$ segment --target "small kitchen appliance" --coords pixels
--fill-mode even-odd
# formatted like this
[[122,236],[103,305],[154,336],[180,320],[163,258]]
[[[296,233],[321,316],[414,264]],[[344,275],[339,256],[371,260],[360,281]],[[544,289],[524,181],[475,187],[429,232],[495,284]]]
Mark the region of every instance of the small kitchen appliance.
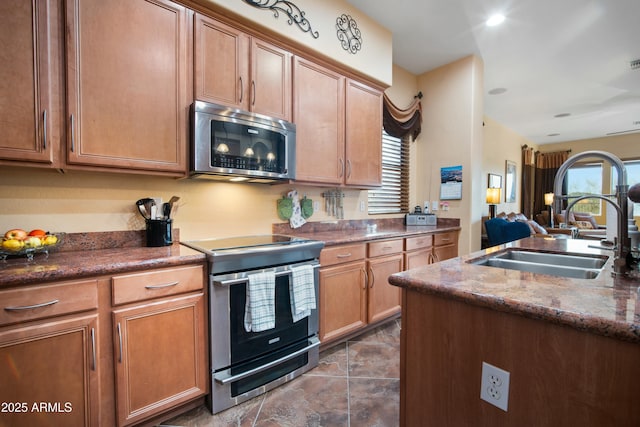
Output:
[[[188,241],[180,243],[207,254],[209,265],[209,300],[211,387],[208,404],[214,414],[263,393],[288,381],[317,366],[319,357],[318,318],[317,308],[310,310],[309,315],[297,321],[293,320],[291,309],[293,270],[311,267],[315,297],[318,302],[319,255],[324,242],[282,235],[257,235],[228,238]],[[275,274],[275,327],[257,332],[246,330],[245,308],[250,277],[260,273]]]
[[405,214],[405,225],[433,226],[437,225],[437,220],[436,215],[428,212],[422,213],[420,206],[416,206],[413,213],[409,213]]

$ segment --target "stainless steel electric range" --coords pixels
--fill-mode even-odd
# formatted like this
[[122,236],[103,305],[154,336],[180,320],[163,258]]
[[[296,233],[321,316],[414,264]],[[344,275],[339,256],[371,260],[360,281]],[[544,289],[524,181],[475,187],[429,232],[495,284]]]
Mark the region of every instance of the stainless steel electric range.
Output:
[[[291,311],[290,283],[292,270],[298,267],[308,265],[313,267],[313,282],[316,300],[318,300],[318,280],[319,258],[324,242],[283,235],[255,235],[228,238],[187,241],[182,244],[207,254],[209,266],[209,314],[211,381],[211,391],[208,401],[212,413],[216,413],[263,393],[296,377],[318,365],[319,348],[318,329],[318,314],[316,309],[310,311],[310,315],[294,323]],[[250,274],[269,272],[275,274],[275,327],[261,332],[247,331],[244,323],[247,289]]]

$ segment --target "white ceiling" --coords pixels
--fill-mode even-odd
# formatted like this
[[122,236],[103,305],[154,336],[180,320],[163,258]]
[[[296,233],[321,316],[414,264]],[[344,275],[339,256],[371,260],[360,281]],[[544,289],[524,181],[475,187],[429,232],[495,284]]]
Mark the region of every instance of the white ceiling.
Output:
[[[346,0],[351,4],[391,31],[393,35],[393,60],[395,64],[417,75],[472,54],[479,56],[484,62],[484,111],[486,115],[537,144],[601,137],[616,133],[640,132],[640,69],[632,70],[629,62],[640,58],[640,0],[393,0]],[[487,27],[484,23],[488,16],[499,11],[507,17],[504,23],[496,27]],[[506,87],[506,92],[500,95],[489,95],[489,90]],[[553,116],[570,112],[568,117],[557,118]]]

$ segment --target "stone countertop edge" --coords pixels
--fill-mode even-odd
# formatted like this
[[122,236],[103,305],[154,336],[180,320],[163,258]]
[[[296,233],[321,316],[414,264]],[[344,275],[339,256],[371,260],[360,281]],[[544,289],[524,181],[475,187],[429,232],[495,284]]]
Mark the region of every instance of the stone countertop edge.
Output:
[[41,284],[63,280],[74,280],[92,276],[101,276],[119,274],[134,271],[194,264],[204,264],[206,260],[206,255],[175,242],[171,245],[160,247],[132,247],[53,252],[47,256],[43,254],[35,254],[33,261],[29,261],[25,258],[15,258],[0,262],[0,289],[24,285]]
[[[611,274],[613,258],[611,251],[591,248],[594,242],[586,240],[529,238],[456,258],[395,274],[389,277],[390,283],[408,290],[442,297],[498,311],[570,327],[583,331],[634,343],[640,343],[640,280],[627,277],[614,278]],[[512,248],[552,252],[588,253],[610,256],[598,278],[593,279],[574,279],[541,274],[537,274],[471,264],[467,261]]]

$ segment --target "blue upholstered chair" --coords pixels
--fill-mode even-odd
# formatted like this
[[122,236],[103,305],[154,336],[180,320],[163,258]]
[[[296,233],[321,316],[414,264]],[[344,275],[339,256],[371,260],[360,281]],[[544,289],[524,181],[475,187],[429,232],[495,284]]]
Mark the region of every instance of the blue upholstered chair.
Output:
[[489,247],[509,242],[531,236],[531,231],[529,225],[523,222],[516,221],[512,222],[506,220],[502,218],[493,218],[485,222],[485,228]]

